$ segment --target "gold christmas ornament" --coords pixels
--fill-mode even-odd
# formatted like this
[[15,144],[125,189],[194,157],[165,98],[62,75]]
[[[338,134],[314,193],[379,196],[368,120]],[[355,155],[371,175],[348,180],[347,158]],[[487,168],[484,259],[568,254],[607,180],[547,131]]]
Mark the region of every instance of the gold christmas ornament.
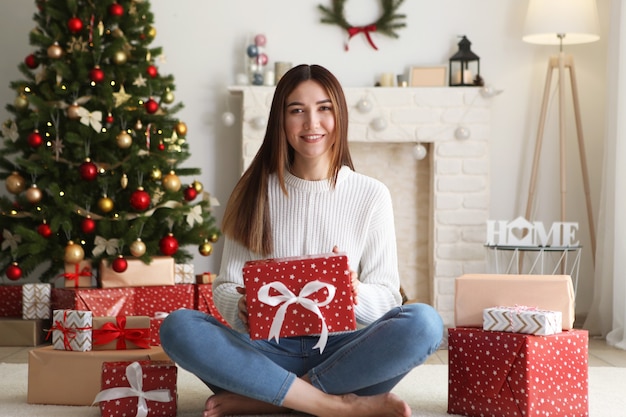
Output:
[[125,51],[116,51],[113,55],[112,60],[114,64],[118,65],[122,65],[126,63],[128,58],[128,57]]
[[99,199],[97,204],[99,209],[104,213],[108,213],[112,211],[114,207],[114,203],[112,199],[106,196],[103,196],[103,197]]
[[59,44],[58,42],[54,42],[53,44],[48,47],[47,52],[48,57],[52,59],[58,59],[62,57],[63,55],[63,49]]
[[42,199],[43,195],[42,191],[38,188],[36,184],[33,184],[31,187],[26,190],[25,195],[26,199],[32,204],[34,204],[39,203]]
[[27,97],[23,94],[19,94],[15,99],[14,102],[14,106],[20,111],[25,109],[29,106],[29,102]]
[[137,120],[134,126],[134,130],[139,131],[141,131],[143,129],[143,125],[141,120]]
[[79,245],[70,240],[67,245],[65,249],[64,256],[64,262],[72,264],[77,264],[81,262],[84,258],[84,252],[83,248]]
[[194,180],[192,184],[192,187],[199,193],[201,193],[203,190],[203,184],[200,182],[196,180]]
[[124,130],[119,133],[116,137],[117,146],[122,149],[126,149],[130,147],[131,146],[133,141],[131,136],[128,132]]
[[155,167],[155,168],[152,169],[151,174],[151,178],[153,181],[157,181],[161,180],[162,176],[162,173],[160,169]]
[[157,33],[156,28],[155,28],[152,26],[151,26],[148,28],[147,35],[148,36],[153,39],[156,37]]
[[171,91],[168,87],[162,97],[162,101],[167,104],[170,104],[174,102],[175,101],[175,97],[172,91]]
[[204,256],[208,256],[211,255],[213,248],[212,244],[210,242],[206,241],[199,246],[199,253]]
[[130,246],[130,251],[133,256],[138,257],[139,257],[145,254],[146,250],[146,246],[143,241],[139,238],[137,238]]
[[22,192],[25,188],[26,182],[24,178],[17,172],[12,172],[12,174],[7,177],[5,185],[7,190],[11,193],[16,195]]
[[172,192],[176,192],[180,190],[181,186],[182,186],[181,181],[178,176],[173,172],[175,171],[170,171],[168,174],[163,177],[162,182],[163,187],[167,190]]
[[175,127],[175,129],[176,133],[180,136],[186,136],[187,132],[187,125],[183,122],[178,122]]
[[80,106],[76,103],[72,103],[74,104],[69,105],[66,111],[67,117],[72,120],[76,120],[80,119],[80,110],[79,112]]
[[120,180],[120,184],[123,189],[126,189],[128,185],[128,179],[127,174],[123,173],[121,178]]
[[214,243],[218,241],[219,237],[217,233],[214,233],[209,236],[209,240]]

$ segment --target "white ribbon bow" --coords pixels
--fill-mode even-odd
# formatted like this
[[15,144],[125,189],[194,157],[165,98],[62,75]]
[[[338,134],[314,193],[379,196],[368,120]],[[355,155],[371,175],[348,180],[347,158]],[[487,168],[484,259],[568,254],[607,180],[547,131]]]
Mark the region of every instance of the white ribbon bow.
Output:
[[4,137],[9,138],[14,144],[19,138],[19,134],[18,130],[17,125],[13,120],[7,120],[2,126],[2,133]]
[[96,236],[94,240],[95,246],[91,253],[96,257],[102,255],[105,251],[109,255],[113,255],[117,253],[119,241],[118,239],[110,239],[108,240],[100,236]]
[[203,223],[202,212],[202,207],[199,205],[195,205],[189,212],[186,217],[187,224],[191,227],[194,227],[195,222],[196,223],[201,224]]
[[161,402],[169,402],[173,400],[169,389],[158,389],[146,392],[143,392],[143,374],[141,366],[138,362],[134,362],[126,367],[126,377],[131,387],[117,387],[104,390],[99,392],[95,398],[93,403],[104,401],[109,401],[129,397],[138,397],[138,401],[136,417],[147,417],[149,411],[146,400]]
[[12,251],[16,251],[19,243],[21,243],[21,236],[16,234],[12,234],[9,230],[5,229],[3,231],[3,240],[1,244],[1,250],[5,250],[10,247]]
[[102,128],[102,123],[101,125],[102,117],[102,112],[98,110],[99,111],[89,112],[85,107],[78,107],[77,112],[80,117],[80,122],[87,126],[91,126],[96,132],[100,132]]
[[[282,304],[276,313],[270,329],[268,341],[274,338],[278,343],[280,333],[284,320],[288,306],[295,303],[299,304],[319,317],[322,323],[322,329],[319,341],[313,348],[320,348],[320,354],[322,353],[326,345],[328,337],[328,329],[324,318],[319,307],[323,307],[329,304],[333,300],[336,290],[336,286],[316,280],[308,283],[303,287],[297,296],[282,283],[277,281],[263,285],[258,292],[258,297],[259,301],[273,307]],[[325,301],[319,302],[312,300],[307,297],[324,288],[328,289],[328,295]],[[281,294],[272,297],[269,293],[272,288]]]

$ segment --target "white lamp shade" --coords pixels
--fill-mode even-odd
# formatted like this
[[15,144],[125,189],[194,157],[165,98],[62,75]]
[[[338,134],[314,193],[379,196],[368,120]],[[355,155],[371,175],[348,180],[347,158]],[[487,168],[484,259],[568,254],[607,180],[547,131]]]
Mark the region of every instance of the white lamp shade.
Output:
[[[529,0],[524,30],[523,41],[536,44],[550,45],[587,43],[596,41],[600,38],[599,33],[599,19],[595,0]],[[561,40],[559,34],[565,35]]]

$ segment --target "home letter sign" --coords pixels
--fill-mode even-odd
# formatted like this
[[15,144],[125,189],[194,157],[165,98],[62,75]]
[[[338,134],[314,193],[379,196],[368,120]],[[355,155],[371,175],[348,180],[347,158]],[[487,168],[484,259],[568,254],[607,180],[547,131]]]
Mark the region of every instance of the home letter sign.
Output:
[[542,222],[531,222],[522,217],[519,217],[512,221],[492,220],[487,220],[487,246],[505,246],[528,247],[567,247],[578,246],[579,242],[576,238],[576,233],[578,230],[578,223],[570,222],[557,222],[553,223],[547,232]]

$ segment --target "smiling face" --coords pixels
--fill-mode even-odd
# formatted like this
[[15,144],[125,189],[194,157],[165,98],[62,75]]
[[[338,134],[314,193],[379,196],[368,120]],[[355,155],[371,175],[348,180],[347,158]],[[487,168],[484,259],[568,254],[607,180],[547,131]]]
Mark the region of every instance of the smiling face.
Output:
[[335,129],[335,119],[332,102],[327,92],[317,81],[307,80],[299,84],[288,96],[286,102],[284,120],[284,128],[288,143],[294,150],[294,159],[292,169],[293,173],[301,178],[314,180],[326,178],[331,158],[331,149],[336,140]]

